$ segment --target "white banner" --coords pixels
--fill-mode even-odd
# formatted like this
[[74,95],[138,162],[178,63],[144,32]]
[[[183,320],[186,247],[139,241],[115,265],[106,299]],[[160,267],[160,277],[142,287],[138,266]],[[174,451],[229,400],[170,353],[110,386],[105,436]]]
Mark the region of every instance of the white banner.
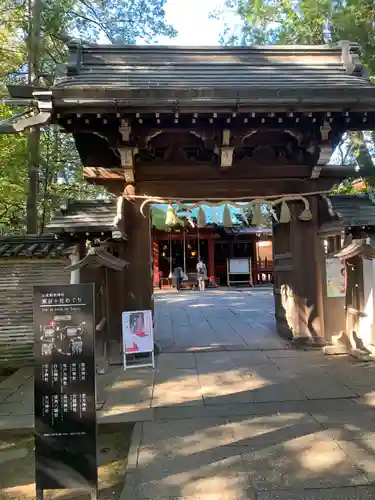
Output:
[[152,310],[144,310],[142,311],[127,311],[122,313],[123,348],[123,352],[127,354],[144,353],[153,353],[154,347],[154,338],[153,329]]

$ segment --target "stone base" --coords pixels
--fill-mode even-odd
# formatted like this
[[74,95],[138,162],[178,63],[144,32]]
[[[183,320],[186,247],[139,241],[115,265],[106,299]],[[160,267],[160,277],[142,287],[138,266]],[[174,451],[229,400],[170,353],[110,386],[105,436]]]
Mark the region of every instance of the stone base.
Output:
[[355,358],[361,361],[372,362],[370,361],[375,361],[375,354],[373,353],[368,353],[359,349],[350,348],[349,350],[349,354]]
[[321,337],[298,337],[298,336],[293,338],[292,342],[291,342],[294,347],[304,349],[309,349],[313,348],[316,349],[320,349],[325,346],[326,346],[326,341]]
[[342,344],[339,344],[335,345],[326,345],[323,349],[323,353],[326,355],[339,355],[348,354],[349,350],[347,346]]

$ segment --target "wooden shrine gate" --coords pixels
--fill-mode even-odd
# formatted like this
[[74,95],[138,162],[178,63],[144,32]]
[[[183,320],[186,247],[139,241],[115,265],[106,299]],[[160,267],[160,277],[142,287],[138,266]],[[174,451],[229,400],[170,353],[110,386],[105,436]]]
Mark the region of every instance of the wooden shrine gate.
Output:
[[[291,332],[294,337],[320,337],[322,333],[321,302],[323,249],[317,234],[321,195],[343,179],[354,175],[355,169],[338,160],[334,166],[326,163],[347,130],[375,129],[375,91],[359,61],[359,46],[345,41],[335,46],[305,46],[217,47],[103,46],[72,42],[69,46],[69,63],[64,77],[47,90],[12,87],[12,97],[17,98],[29,92],[35,112],[33,116],[1,123],[0,132],[18,132],[34,125],[56,124],[73,136],[84,167],[84,175],[88,182],[103,185],[118,198],[119,219],[123,216],[128,237],[125,259],[130,265],[124,272],[126,290],[122,298],[123,310],[151,308],[153,297],[149,206],[145,208],[145,217],[139,212],[146,195],[166,201],[259,200],[271,196],[297,195],[296,199],[285,199],[291,212],[292,220],[275,226],[274,241],[276,315],[280,331]],[[301,217],[304,207],[298,199],[298,194],[305,194],[310,210]]]

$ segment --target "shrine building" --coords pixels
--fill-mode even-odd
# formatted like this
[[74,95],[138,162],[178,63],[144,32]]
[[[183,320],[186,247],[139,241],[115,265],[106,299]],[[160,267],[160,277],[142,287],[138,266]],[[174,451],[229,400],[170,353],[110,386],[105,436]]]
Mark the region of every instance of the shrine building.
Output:
[[[327,193],[345,178],[357,176],[355,165],[345,165],[343,159],[327,163],[349,130],[375,130],[375,91],[361,63],[359,45],[349,42],[320,46],[188,47],[97,45],[73,41],[69,44],[69,60],[65,72],[51,88],[10,87],[11,98],[28,106],[29,114],[2,123],[0,129],[4,133],[21,132],[31,127],[55,124],[73,137],[82,162],[87,182],[103,186],[117,198],[116,211],[128,239],[121,258],[129,264],[122,272],[125,286],[113,291],[123,310],[153,309],[153,283],[155,250],[151,237],[156,236],[159,254],[165,248],[164,235],[153,233],[149,206],[161,203],[183,206],[216,203],[246,202],[257,211],[260,205],[268,204],[275,214],[272,232],[275,308],[277,325],[280,332],[287,331],[296,338],[324,339],[324,274],[325,248],[319,233],[319,226],[334,215]],[[207,260],[212,263],[212,231],[207,227]]]

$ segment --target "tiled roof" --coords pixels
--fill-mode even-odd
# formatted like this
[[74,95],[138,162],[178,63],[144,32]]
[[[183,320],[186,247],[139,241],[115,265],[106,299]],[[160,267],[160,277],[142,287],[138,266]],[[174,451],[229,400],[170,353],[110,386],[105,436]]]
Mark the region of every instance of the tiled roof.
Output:
[[176,99],[202,101],[218,98],[224,100],[230,97],[241,102],[261,102],[276,101],[280,104],[304,101],[317,104],[325,102],[345,102],[348,107],[352,99],[353,103],[372,100],[375,104],[375,87],[371,85],[358,58],[360,50],[357,44],[341,41],[338,45],[284,46],[214,47],[184,47],[109,45],[89,45],[71,44],[67,75],[56,83],[55,90],[65,89],[64,95],[72,95],[79,90],[94,100],[105,92],[112,96],[141,102],[143,98],[170,100],[172,106]]
[[337,257],[348,260],[356,256],[359,256],[366,259],[375,259],[375,248],[372,243],[367,243],[366,239],[354,239],[349,245],[343,248],[337,253]]
[[57,257],[68,256],[71,252],[71,245],[67,242],[57,239],[52,235],[44,235],[40,236],[32,235],[26,235],[24,236],[14,236],[0,237],[0,259],[6,258],[31,257],[37,257],[41,258],[46,257]]
[[88,266],[93,268],[96,267],[104,267],[115,270],[119,271],[123,269],[128,266],[128,262],[113,255],[104,248],[100,247],[91,247],[88,251],[85,257],[78,262],[67,267],[72,271],[77,269],[81,269]]
[[65,210],[58,210],[46,228],[49,232],[57,234],[64,233],[93,232],[98,233],[103,232],[118,231],[114,222],[117,212],[116,201],[96,200],[91,200],[87,201],[70,201]]
[[351,195],[335,195],[329,196],[333,211],[337,214],[338,218],[330,222],[325,222],[320,228],[320,232],[323,233],[346,227],[350,227],[375,226],[375,203],[367,193]]

